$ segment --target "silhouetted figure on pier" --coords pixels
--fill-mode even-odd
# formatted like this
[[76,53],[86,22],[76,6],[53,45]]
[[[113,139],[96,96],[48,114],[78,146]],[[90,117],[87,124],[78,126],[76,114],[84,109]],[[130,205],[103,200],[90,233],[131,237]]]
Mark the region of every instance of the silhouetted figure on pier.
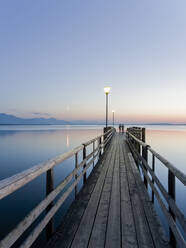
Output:
[[119,133],[124,133],[124,125],[123,124],[119,124]]

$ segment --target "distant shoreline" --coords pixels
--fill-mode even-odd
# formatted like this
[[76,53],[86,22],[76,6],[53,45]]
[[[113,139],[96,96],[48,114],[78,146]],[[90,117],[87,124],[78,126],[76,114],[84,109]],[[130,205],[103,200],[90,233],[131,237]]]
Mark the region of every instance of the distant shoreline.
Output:
[[[104,124],[97,124],[93,123],[85,124],[87,123],[83,124],[79,123],[80,124],[76,123],[78,124],[68,123],[70,124],[0,124],[0,126],[70,126],[68,125],[73,126],[89,126],[93,125],[100,126],[104,126]],[[185,126],[186,124],[184,123],[185,124],[180,124],[164,123],[124,123],[124,125],[142,125],[159,126]],[[119,123],[116,123],[115,126],[119,125]],[[112,126],[111,124],[110,126]]]

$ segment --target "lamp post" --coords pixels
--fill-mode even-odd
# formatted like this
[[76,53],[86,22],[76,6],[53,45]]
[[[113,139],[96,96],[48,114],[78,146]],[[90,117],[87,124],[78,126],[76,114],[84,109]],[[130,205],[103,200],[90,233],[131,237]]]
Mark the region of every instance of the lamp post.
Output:
[[114,126],[114,116],[115,112],[116,111],[112,110],[113,118],[113,128]]
[[110,92],[110,88],[111,89],[109,86],[105,86],[107,87],[104,87],[104,91],[106,95],[106,129],[108,125],[108,96]]

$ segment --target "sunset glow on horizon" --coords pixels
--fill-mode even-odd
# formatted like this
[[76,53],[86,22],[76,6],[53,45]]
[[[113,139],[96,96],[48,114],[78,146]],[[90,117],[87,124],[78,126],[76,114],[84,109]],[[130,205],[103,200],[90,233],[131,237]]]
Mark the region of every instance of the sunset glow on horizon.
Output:
[[79,120],[104,122],[105,118],[105,100],[104,87],[109,84],[111,91],[109,95],[109,114],[110,124],[112,121],[112,108],[115,112],[115,123],[186,123],[186,34],[185,30],[186,22],[185,8],[186,4],[184,0],[178,1],[166,0],[146,1],[130,0],[117,2],[113,0],[75,1],[21,1],[1,1],[0,6],[1,53],[0,70],[0,112],[26,118],[51,117],[68,121]]

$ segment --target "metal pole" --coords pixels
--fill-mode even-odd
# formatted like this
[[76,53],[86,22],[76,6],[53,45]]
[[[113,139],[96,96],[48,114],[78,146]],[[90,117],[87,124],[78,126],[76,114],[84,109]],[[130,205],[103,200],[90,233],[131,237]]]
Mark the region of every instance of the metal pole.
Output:
[[106,92],[106,129],[108,125],[108,94]]
[[113,128],[114,126],[114,111],[113,113]]

